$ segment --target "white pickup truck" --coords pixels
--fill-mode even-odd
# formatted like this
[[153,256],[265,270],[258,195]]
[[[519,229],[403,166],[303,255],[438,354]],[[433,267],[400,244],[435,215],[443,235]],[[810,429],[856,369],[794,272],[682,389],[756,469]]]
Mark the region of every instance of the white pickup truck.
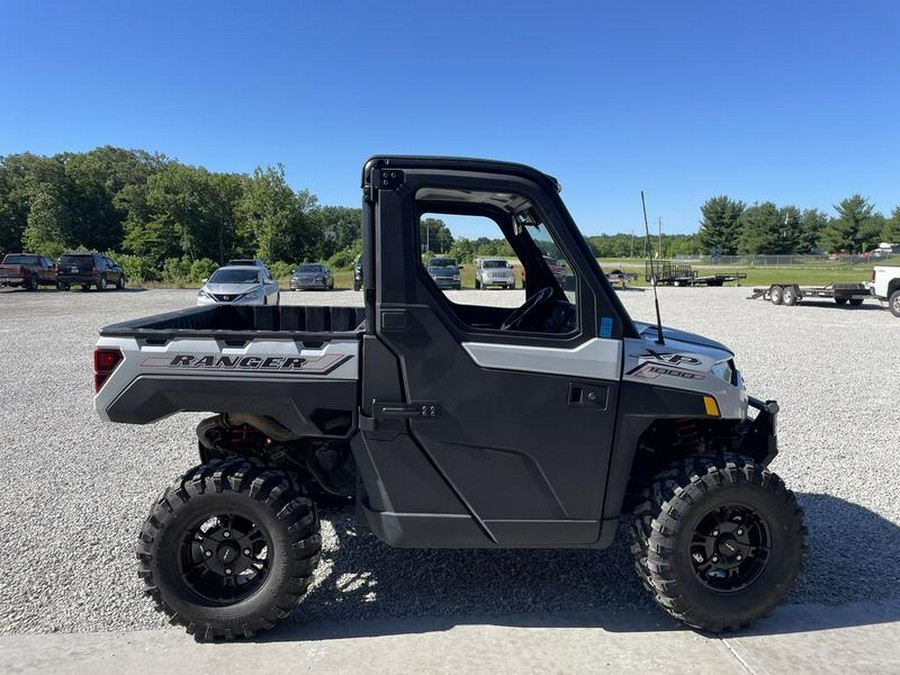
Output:
[[868,285],[872,292],[872,294],[881,300],[887,300],[889,308],[893,315],[900,318],[900,267],[876,266],[873,270],[871,279]]

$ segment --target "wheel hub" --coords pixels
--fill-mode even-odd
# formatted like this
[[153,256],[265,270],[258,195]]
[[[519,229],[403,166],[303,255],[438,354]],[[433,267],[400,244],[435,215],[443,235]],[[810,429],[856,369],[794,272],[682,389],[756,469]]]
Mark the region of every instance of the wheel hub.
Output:
[[266,532],[250,519],[234,514],[220,514],[208,518],[201,523],[186,530],[181,549],[180,570],[182,581],[196,594],[218,605],[229,605],[247,598],[260,588],[268,575],[270,542]]
[[691,558],[696,576],[705,585],[716,591],[731,592],[739,590],[747,586],[761,574],[767,563],[771,544],[771,537],[765,521],[754,511],[744,507],[730,506],[716,509],[704,516],[697,525],[691,542]]

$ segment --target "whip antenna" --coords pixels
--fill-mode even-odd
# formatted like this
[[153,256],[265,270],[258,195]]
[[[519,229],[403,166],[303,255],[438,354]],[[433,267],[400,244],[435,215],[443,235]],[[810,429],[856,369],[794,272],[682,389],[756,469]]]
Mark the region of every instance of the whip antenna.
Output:
[[653,263],[652,252],[652,242],[649,229],[644,193],[642,189],[641,197],[643,216],[645,226],[648,261],[651,273],[651,283],[653,291],[657,323],[657,344],[664,345],[663,330],[657,292],[657,270]]

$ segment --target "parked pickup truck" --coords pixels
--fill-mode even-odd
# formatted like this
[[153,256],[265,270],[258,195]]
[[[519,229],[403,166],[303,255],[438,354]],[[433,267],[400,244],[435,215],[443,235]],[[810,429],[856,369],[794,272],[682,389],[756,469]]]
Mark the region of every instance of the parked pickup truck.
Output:
[[[749,398],[732,352],[711,339],[630,319],[560,199],[557,180],[524,165],[473,159],[381,156],[370,159],[362,170],[364,307],[205,306],[104,327],[94,355],[95,408],[104,420],[144,425],[187,410],[215,413],[197,425],[201,464],[179,477],[153,504],[141,531],[137,555],[146,593],[160,611],[201,639],[250,636],[287,616],[309,587],[321,550],[317,504],[346,503],[354,507],[360,529],[395,547],[513,548],[606,548],[612,544],[623,518],[630,521],[636,574],[664,609],[689,625],[713,631],[736,629],[771,611],[792,587],[804,554],[804,518],[793,495],[767,466],[777,453],[776,402]],[[447,296],[422,264],[419,214],[480,215],[493,221],[527,271],[526,300],[517,309],[469,304]],[[566,292],[545,257],[550,251],[563,258],[575,281]]]
[[900,317],[900,267],[892,266],[875,266],[873,270],[868,286],[871,290],[872,294],[880,300],[887,301],[889,309],[895,317]]
[[0,286],[21,287],[29,291],[36,291],[40,285],[56,286],[56,276],[53,262],[45,256],[20,253],[18,254],[7,254],[0,265]]

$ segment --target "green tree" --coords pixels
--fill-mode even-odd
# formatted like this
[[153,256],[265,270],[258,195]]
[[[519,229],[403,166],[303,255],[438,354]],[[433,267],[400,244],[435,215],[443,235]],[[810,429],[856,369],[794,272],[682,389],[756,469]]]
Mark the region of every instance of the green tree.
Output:
[[823,230],[820,241],[822,246],[830,252],[844,252],[859,253],[865,251],[876,245],[884,227],[884,219],[882,215],[875,212],[873,205],[858,193],[843,200],[834,207],[837,213],[836,217],[830,220]]
[[886,219],[881,235],[882,241],[895,245],[900,245],[900,206],[895,206],[889,219]]
[[443,220],[437,218],[429,217],[420,220],[420,240],[422,248],[422,252],[431,252],[441,254],[447,253],[453,247],[454,239],[447,226]]
[[314,257],[317,252],[317,242],[306,216],[316,207],[317,198],[306,190],[295,193],[286,182],[283,164],[276,167],[257,168],[248,182],[243,196],[237,206],[239,236],[246,246],[252,246],[256,257],[270,262],[299,260]]
[[320,260],[328,260],[337,253],[344,251],[351,247],[355,241],[361,238],[362,212],[361,208],[354,208],[339,206],[322,206],[311,210],[307,217],[310,233],[314,236],[316,243],[314,257]]
[[456,237],[448,252],[450,256],[456,259],[458,263],[467,263],[472,261],[475,256],[475,248],[472,241],[464,237]]
[[796,253],[801,254],[809,254],[815,251],[819,246],[819,240],[823,231],[828,223],[829,219],[827,214],[816,209],[808,209],[803,211],[801,215],[800,232],[797,243]]
[[698,235],[700,244],[707,253],[715,248],[719,248],[721,253],[728,255],[736,253],[741,232],[741,226],[740,217],[746,205],[740,201],[735,201],[724,195],[707,199],[701,208],[702,218]]

